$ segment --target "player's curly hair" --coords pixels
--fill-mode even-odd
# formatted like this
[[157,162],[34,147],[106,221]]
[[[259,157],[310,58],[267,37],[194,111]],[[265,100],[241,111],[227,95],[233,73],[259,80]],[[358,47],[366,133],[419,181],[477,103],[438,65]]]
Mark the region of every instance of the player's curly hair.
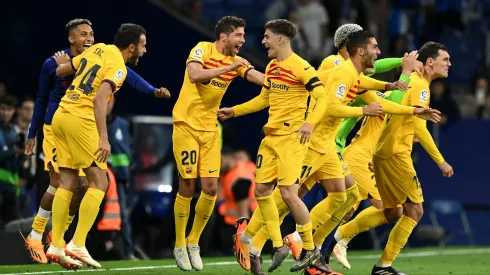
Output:
[[233,16],[223,16],[217,23],[215,27],[215,32],[216,40],[217,42],[220,38],[221,33],[226,33],[224,34],[228,35],[233,32],[237,28],[241,27],[245,28],[246,26],[246,22],[244,19]]
[[417,59],[423,63],[425,65],[427,61],[428,58],[436,59],[439,55],[439,50],[443,51],[448,52],[448,50],[446,46],[440,43],[431,41],[427,42],[423,45],[422,46],[419,51],[418,50],[419,55]]
[[340,26],[336,31],[334,37],[334,46],[338,49],[339,49],[345,46],[349,36],[351,34],[354,32],[363,30],[363,28],[359,25],[351,23],[350,23]]
[[69,34],[70,34],[72,30],[76,28],[78,26],[84,24],[91,26],[92,24],[90,20],[81,18],[77,18],[71,20],[66,24],[65,29],[68,35]]
[[357,31],[349,35],[346,45],[346,48],[349,54],[350,57],[355,56],[358,48],[366,48],[370,41],[370,38],[374,38],[375,37],[373,33],[369,31],[365,30],[361,30],[363,31]]
[[114,39],[114,43],[118,48],[122,50],[127,48],[132,44],[136,45],[139,43],[141,35],[144,34],[146,35],[146,30],[141,26],[136,24],[128,23],[124,23],[126,24],[122,24],[116,33]]
[[287,20],[283,19],[277,19],[269,21],[264,25],[264,28],[269,30],[275,34],[278,34],[283,35],[287,37],[291,40],[295,37],[297,31],[295,25],[291,22]]

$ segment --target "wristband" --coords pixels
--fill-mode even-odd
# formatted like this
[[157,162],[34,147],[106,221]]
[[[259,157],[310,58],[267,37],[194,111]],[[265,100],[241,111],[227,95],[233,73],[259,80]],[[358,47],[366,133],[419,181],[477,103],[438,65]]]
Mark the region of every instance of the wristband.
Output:
[[401,74],[399,79],[404,82],[408,84],[410,84],[411,80],[411,78],[403,74]]

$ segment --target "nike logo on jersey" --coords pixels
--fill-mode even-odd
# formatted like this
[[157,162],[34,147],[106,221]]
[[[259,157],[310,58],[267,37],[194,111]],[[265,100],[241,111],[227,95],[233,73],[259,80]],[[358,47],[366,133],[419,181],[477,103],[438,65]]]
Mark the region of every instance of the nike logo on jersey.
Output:
[[304,68],[305,71],[309,69],[310,67],[311,69],[311,66],[309,67]]
[[284,179],[285,178],[281,179],[278,179],[279,182],[283,181]]
[[218,171],[216,170],[210,170],[207,172],[212,173]]

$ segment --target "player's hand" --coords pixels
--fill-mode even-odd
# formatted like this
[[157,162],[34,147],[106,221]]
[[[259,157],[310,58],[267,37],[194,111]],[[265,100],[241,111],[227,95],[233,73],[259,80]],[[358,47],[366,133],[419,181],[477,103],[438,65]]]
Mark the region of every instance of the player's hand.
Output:
[[367,106],[362,108],[363,112],[363,115],[368,116],[377,116],[381,114],[382,114],[382,105],[378,102],[372,102]]
[[385,89],[388,91],[397,90],[404,91],[408,90],[409,86],[406,82],[400,80],[396,80],[398,81],[392,83],[388,83],[385,85]]
[[415,115],[420,118],[425,120],[429,120],[435,123],[438,123],[441,119],[441,112],[435,109],[427,108],[415,108],[414,111],[414,115]]
[[245,59],[241,58],[236,60],[230,65],[229,64],[230,71],[235,70],[236,70],[241,66],[248,66],[251,64]]
[[234,117],[234,112],[233,108],[226,107],[224,108],[220,108],[217,112],[218,118],[223,121],[228,119]]
[[374,172],[374,166],[373,162],[370,161],[368,164],[368,168],[373,174]]
[[440,170],[441,170],[444,177],[450,177],[454,175],[454,172],[452,166],[450,166],[445,160],[443,163],[439,165]]
[[303,144],[309,142],[311,134],[312,134],[314,128],[313,125],[312,125],[308,123],[304,123],[296,132],[297,132],[296,139],[300,138],[300,143]]
[[402,67],[403,69],[402,74],[409,75],[413,72],[415,71],[419,73],[420,74],[422,73],[423,63],[417,60],[418,56],[419,56],[418,51],[413,51],[409,54],[405,53],[402,63]]
[[154,93],[155,97],[160,98],[170,98],[171,96],[169,91],[168,90],[168,89],[162,87],[162,88],[157,89]]
[[95,155],[98,162],[105,163],[110,155],[111,146],[110,145],[107,137],[103,138],[102,136],[100,139],[99,146],[99,147],[97,150],[94,154]]
[[58,66],[59,65],[69,63],[71,59],[70,60],[70,56],[63,51],[58,51],[60,52],[55,53],[54,58]]
[[36,143],[35,138],[31,138],[27,139],[24,152],[25,155],[30,156],[34,155],[33,149],[34,149]]

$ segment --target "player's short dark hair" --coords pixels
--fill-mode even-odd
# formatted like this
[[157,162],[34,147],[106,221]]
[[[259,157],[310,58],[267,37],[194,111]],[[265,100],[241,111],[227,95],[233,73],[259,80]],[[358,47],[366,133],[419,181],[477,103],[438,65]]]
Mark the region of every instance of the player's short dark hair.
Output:
[[84,24],[91,26],[93,24],[88,19],[76,18],[77,19],[73,19],[68,22],[65,27],[67,34],[69,35],[73,29],[74,29],[78,26]]
[[245,28],[246,26],[246,22],[244,19],[234,16],[223,16],[217,23],[215,27],[215,33],[216,41],[220,39],[220,37],[221,33],[226,33],[224,34],[228,35],[236,30],[234,29],[241,27]]
[[422,46],[418,52],[419,56],[418,55],[418,60],[422,62],[425,66],[425,62],[426,63],[428,58],[436,59],[439,55],[439,50],[445,51],[447,52],[448,50],[445,45],[436,42],[430,41],[431,42],[427,42],[423,45]]
[[294,38],[296,34],[296,28],[292,22],[284,19],[277,19],[269,21],[264,25],[264,28],[269,30],[275,34],[283,35],[289,38],[290,40]]
[[126,24],[122,24],[116,33],[114,39],[114,43],[118,48],[122,50],[128,48],[131,44],[135,44],[136,45],[139,43],[141,35],[144,34],[146,35],[146,30],[141,26],[136,24],[128,23],[124,23]]
[[5,105],[10,107],[15,108],[18,106],[18,100],[15,96],[10,94],[6,94],[0,101],[0,105]]
[[347,41],[346,48],[349,54],[350,57],[355,56],[356,53],[358,48],[366,48],[366,46],[370,43],[370,39],[375,37],[373,33],[369,31],[365,30],[360,30],[362,31],[357,31],[350,34],[348,39]]

